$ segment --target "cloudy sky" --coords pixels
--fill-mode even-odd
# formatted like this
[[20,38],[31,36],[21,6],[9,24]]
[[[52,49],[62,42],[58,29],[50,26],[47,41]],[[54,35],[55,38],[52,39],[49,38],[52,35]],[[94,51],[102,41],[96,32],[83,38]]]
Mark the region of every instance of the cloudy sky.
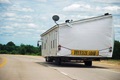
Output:
[[55,25],[55,24],[52,19],[52,16],[57,14],[58,16],[59,14],[60,19],[58,22],[59,24],[65,22],[66,19],[71,19],[75,21],[76,20],[88,18],[95,16],[103,15],[105,13],[109,13],[113,15],[113,23],[115,30],[115,39],[120,41],[120,0],[0,0],[0,43],[5,44],[10,41],[13,41],[15,44],[20,45],[21,43],[26,44],[28,44],[36,46],[37,41],[40,39],[40,34]]

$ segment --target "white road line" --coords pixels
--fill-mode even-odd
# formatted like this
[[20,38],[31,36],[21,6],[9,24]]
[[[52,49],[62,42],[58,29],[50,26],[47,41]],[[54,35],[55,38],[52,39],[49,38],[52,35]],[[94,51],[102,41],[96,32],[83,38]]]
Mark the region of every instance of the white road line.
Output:
[[61,73],[67,76],[68,76],[68,74],[64,72],[58,71]]
[[71,77],[66,73],[58,70],[60,73],[72,79],[73,80],[78,80],[76,79]]
[[72,79],[73,80],[78,80],[76,79],[71,77],[66,73],[57,69],[58,68],[54,68],[50,66],[47,66],[50,68],[55,70],[68,77]]

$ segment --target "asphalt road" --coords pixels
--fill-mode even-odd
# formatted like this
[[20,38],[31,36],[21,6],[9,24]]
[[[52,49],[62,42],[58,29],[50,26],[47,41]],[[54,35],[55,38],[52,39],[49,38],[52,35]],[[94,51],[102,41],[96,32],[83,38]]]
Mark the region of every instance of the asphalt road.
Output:
[[37,56],[32,56],[14,55],[0,55],[0,80],[120,80],[120,72],[119,70],[120,68],[116,69],[113,69],[112,66],[114,65],[102,65],[98,63],[93,63],[93,66],[91,67],[84,66],[83,64],[73,63],[64,63],[60,66],[56,65],[53,63],[47,63],[45,62],[43,57]]

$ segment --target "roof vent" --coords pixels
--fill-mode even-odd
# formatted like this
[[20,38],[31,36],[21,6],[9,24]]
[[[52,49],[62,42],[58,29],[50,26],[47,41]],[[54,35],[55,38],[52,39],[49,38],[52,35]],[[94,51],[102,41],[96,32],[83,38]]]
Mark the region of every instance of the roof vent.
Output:
[[109,15],[109,13],[105,13],[104,15]]
[[69,23],[70,23],[70,20],[67,20],[64,22]]
[[73,20],[66,20],[65,23],[69,23],[73,22]]

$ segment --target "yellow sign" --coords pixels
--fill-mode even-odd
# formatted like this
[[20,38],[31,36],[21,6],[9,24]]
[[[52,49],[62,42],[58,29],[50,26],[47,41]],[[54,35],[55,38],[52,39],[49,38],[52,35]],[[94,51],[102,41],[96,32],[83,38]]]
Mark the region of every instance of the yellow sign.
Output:
[[99,51],[97,50],[71,50],[71,55],[77,55],[90,56],[98,56],[99,55]]

